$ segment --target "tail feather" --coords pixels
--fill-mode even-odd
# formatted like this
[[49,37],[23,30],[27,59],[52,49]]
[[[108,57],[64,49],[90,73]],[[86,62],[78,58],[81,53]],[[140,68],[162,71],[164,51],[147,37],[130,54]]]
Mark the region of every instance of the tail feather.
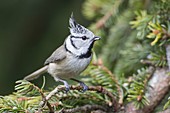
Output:
[[33,80],[37,78],[44,73],[47,72],[48,66],[48,65],[45,66],[32,73],[24,78],[24,80],[29,80],[27,81]]

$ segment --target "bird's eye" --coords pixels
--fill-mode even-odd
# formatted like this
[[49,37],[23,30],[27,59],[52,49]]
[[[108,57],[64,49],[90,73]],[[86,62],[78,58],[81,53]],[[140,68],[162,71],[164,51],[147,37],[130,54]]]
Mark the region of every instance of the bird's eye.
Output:
[[86,40],[87,38],[88,37],[84,36],[83,35],[82,40]]

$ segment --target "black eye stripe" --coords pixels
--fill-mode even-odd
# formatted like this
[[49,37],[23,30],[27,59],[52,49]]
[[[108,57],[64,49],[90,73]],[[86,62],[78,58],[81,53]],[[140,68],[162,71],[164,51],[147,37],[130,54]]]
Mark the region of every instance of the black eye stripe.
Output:
[[81,39],[85,38],[86,39],[90,39],[88,37],[84,36],[81,37],[71,36],[71,38],[77,38]]

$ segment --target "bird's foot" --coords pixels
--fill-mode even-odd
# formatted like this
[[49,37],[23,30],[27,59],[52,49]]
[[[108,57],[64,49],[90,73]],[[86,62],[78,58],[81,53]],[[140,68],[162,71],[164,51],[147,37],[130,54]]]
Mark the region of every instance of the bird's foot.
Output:
[[70,89],[70,88],[69,84],[65,81],[63,80],[64,85],[66,89],[65,92],[68,93],[68,92]]
[[80,82],[80,86],[84,87],[83,88],[82,92],[84,93],[84,92],[88,90],[88,86],[83,82]]
[[69,93],[68,92],[70,89],[70,87],[68,83],[66,83],[68,82],[64,80],[57,77],[55,77],[53,78],[57,81],[61,81],[60,82],[64,83],[64,85],[66,89],[65,88],[65,93]]
[[81,87],[82,85],[83,89],[81,92],[83,92],[83,93],[88,90],[88,86],[83,82],[79,80],[72,78],[70,79],[77,82],[80,84]]

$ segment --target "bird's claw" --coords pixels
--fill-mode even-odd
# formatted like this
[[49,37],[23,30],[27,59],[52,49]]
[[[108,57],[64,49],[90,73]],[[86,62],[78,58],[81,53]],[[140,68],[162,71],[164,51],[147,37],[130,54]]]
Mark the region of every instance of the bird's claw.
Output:
[[80,86],[84,87],[83,88],[82,92],[84,93],[84,92],[88,90],[88,87],[85,83],[81,82],[80,81]]
[[79,85],[83,87],[83,90],[80,92],[84,92],[88,90],[88,86],[83,82],[75,79],[73,78],[70,79],[74,81],[75,81],[81,84]]

